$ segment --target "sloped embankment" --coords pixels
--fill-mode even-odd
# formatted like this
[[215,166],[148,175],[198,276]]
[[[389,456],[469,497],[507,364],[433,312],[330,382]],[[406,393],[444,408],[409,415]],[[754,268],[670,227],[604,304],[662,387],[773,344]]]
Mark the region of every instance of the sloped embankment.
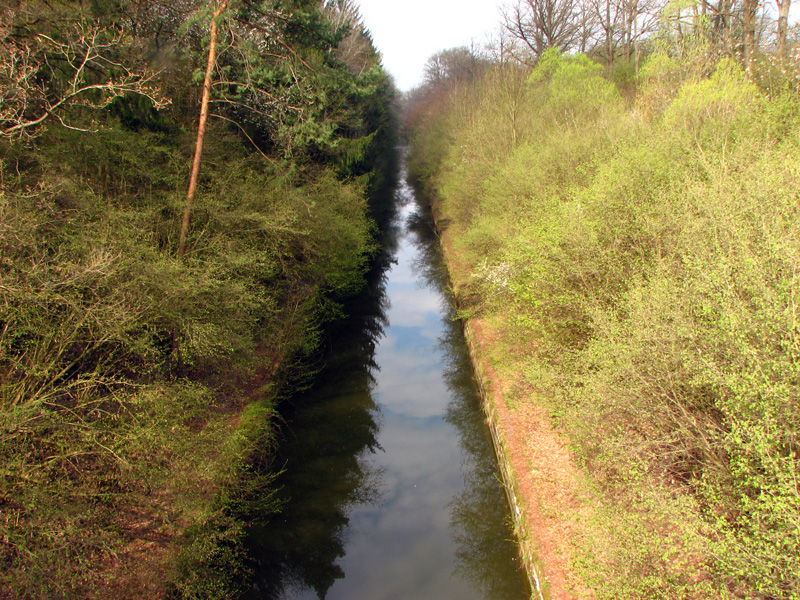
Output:
[[[580,492],[578,471],[567,448],[567,442],[555,429],[544,407],[531,402],[514,405],[512,398],[515,381],[500,373],[493,365],[492,348],[497,344],[502,333],[492,318],[474,316],[464,320],[464,331],[509,503],[520,548],[520,556],[529,577],[534,598],[545,600],[565,600],[575,598],[590,598],[594,595],[573,572],[571,564],[574,559],[572,541],[579,527],[577,518],[589,509]],[[470,280],[470,268],[454,248],[444,215],[435,208],[434,217],[439,232],[444,260],[453,289],[463,288]],[[463,304],[466,299],[456,296],[456,304]]]
[[[602,67],[583,56],[566,57],[550,51],[530,74],[499,66],[442,100],[433,95],[416,107],[409,171],[435,201],[462,318],[467,318],[477,362],[492,403],[489,407],[505,430],[515,486],[532,485],[531,499],[519,501],[533,522],[547,523],[539,535],[552,592],[587,596],[581,582],[599,598],[796,598],[798,521],[797,369],[798,363],[797,206],[798,104],[793,82],[773,86],[761,71],[748,74],[730,60],[654,54],[644,67],[636,99],[624,98]],[[560,464],[558,448],[570,450]]]

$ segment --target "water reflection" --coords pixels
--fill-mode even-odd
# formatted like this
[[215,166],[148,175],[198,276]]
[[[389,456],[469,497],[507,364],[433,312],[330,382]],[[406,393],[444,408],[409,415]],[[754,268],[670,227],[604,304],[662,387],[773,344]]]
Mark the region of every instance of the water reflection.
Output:
[[[493,452],[492,441],[485,419],[460,321],[456,319],[452,302],[448,302],[442,317],[443,328],[439,338],[439,350],[443,360],[442,374],[451,396],[445,411],[445,420],[457,429],[462,453],[464,481],[463,489],[450,503],[452,532],[458,547],[456,553],[458,574],[469,580],[482,591],[482,597],[488,600],[530,597],[530,590],[526,575],[519,564],[507,503]],[[409,229],[413,231],[418,257],[414,267],[420,278],[443,295],[447,295],[449,287],[439,248],[439,241],[431,225],[432,217],[421,210],[409,220]]]
[[294,400],[286,418],[289,425],[280,460],[287,466],[280,480],[284,511],[270,523],[253,528],[250,545],[257,572],[257,582],[246,598],[354,600],[402,599],[473,600],[516,600],[530,597],[525,578],[516,568],[516,551],[506,519],[507,509],[458,323],[452,319],[433,229],[413,205],[413,192],[404,185],[397,195],[406,217],[384,265],[391,271],[377,269],[373,288],[352,311],[351,323],[334,335],[336,342],[316,387]]
[[[270,522],[252,529],[248,546],[255,563],[256,577],[253,588],[246,598],[279,598],[286,590],[308,588],[323,599],[329,589],[344,573],[336,561],[344,555],[349,512],[353,506],[378,501],[380,493],[380,475],[364,456],[378,450],[378,412],[370,391],[372,386],[372,354],[369,349],[372,343],[367,340],[343,340],[336,354],[327,364],[320,377],[322,383],[294,400],[294,405],[286,417],[289,426],[278,460],[286,467],[278,482],[283,511]],[[361,370],[352,370],[352,364],[361,364]],[[381,329],[374,322],[372,335]]]
[[251,524],[246,545],[254,574],[251,589],[242,598],[271,600],[286,597],[325,598],[329,590],[345,573],[337,561],[344,556],[351,510],[354,506],[379,503],[381,496],[381,471],[366,458],[381,450],[377,437],[380,427],[380,413],[372,393],[378,366],[375,361],[375,349],[387,326],[386,312],[389,304],[385,286],[386,272],[393,262],[398,228],[394,226],[386,230],[383,253],[376,262],[365,291],[347,306],[349,317],[327,333],[330,339],[324,366],[310,389],[293,397],[281,406],[284,425],[275,464],[285,467],[276,483],[282,512],[265,522]]
[[465,462],[465,483],[463,491],[451,501],[451,522],[458,545],[457,555],[459,572],[480,587],[486,600],[518,597],[519,591],[528,588],[527,578],[517,562],[517,546],[513,540],[506,499],[494,457],[486,448],[491,448],[492,441],[481,410],[472,371],[468,363],[462,331],[458,322],[452,320],[441,339],[443,352],[448,359],[444,373],[453,396],[447,408],[446,420],[458,429]]

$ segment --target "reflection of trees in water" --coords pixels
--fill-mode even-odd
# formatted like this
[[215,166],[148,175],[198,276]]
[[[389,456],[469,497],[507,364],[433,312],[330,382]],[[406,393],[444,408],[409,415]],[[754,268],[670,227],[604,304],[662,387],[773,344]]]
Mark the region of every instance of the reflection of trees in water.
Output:
[[[481,406],[461,325],[452,312],[443,317],[444,327],[439,341],[444,363],[443,375],[451,395],[445,414],[445,419],[457,429],[465,463],[464,491],[451,502],[451,524],[458,549],[456,554],[458,574],[472,581],[482,592],[487,600],[521,599],[530,597],[530,588],[523,570],[519,566],[517,545],[514,541],[506,497],[500,481],[490,435]],[[444,294],[448,294],[448,284],[430,214],[423,212],[409,218],[408,227],[413,234],[412,241],[420,254],[413,268],[428,284]]]
[[410,215],[407,219],[407,230],[411,233],[410,240],[418,254],[412,263],[412,269],[425,282],[434,289],[438,290],[445,295],[449,294],[449,289],[447,279],[438,245],[439,241],[432,222],[432,218],[428,209],[420,207],[418,211]]
[[448,319],[440,341],[446,363],[444,373],[451,396],[445,416],[446,420],[457,428],[466,463],[464,489],[451,503],[451,522],[457,544],[457,571],[479,587],[487,600],[495,600],[531,597],[527,579],[518,562],[518,549],[514,541],[506,497],[500,481],[488,428],[485,422],[459,321]]
[[277,495],[282,504],[280,514],[263,523],[252,523],[248,540],[248,550],[255,573],[253,587],[243,598],[275,599],[297,590],[310,589],[322,600],[336,580],[344,577],[344,572],[335,562],[343,556],[350,509],[359,504],[378,501],[380,494],[380,473],[375,471],[364,458],[365,453],[378,449],[378,408],[372,396],[375,348],[386,327],[385,273],[394,256],[385,250],[370,274],[370,284],[356,301],[349,303],[346,309],[350,317],[327,334],[331,339],[330,351],[325,355],[325,365],[311,389],[290,399],[282,409],[287,424],[275,465],[286,465],[276,484],[279,488]]
[[374,418],[375,407],[369,395],[367,379],[362,377],[362,390],[348,390],[342,398],[336,381],[326,386],[321,396],[318,389],[308,395],[316,405],[291,424],[292,430],[282,457],[286,459],[286,470],[277,483],[281,486],[279,497],[284,503],[281,515],[262,526],[253,527],[250,546],[256,572],[255,589],[247,598],[278,598],[286,588],[311,588],[322,599],[335,581],[345,575],[335,561],[344,555],[345,533],[349,520],[350,508],[361,503],[375,501],[379,494],[379,474],[372,472],[361,457],[365,451],[377,449],[376,435],[378,428]]
[[[351,317],[343,325],[329,331],[332,347],[315,387],[293,399],[283,411],[288,424],[276,463],[287,465],[277,482],[283,512],[269,521],[252,525],[248,546],[256,574],[253,588],[245,595],[245,599],[273,599],[311,589],[321,600],[344,572],[335,562],[344,555],[350,509],[358,504],[378,501],[382,478],[363,457],[378,448],[378,410],[372,394],[375,347],[387,324],[385,316],[388,302],[385,293],[386,271],[396,256],[398,228],[390,229],[383,252],[370,275],[370,285],[358,302],[346,307]],[[451,502],[451,524],[457,545],[458,573],[473,581],[488,600],[529,598],[525,577],[515,569],[516,549],[506,517],[506,502],[499,481],[489,438],[476,393],[459,323],[447,316],[441,343],[446,364],[445,377],[452,395],[445,417],[460,433],[460,443],[468,466],[464,491]],[[438,290],[448,289],[438,250],[438,240],[425,213],[409,217],[406,226],[418,255],[414,267],[419,277]]]

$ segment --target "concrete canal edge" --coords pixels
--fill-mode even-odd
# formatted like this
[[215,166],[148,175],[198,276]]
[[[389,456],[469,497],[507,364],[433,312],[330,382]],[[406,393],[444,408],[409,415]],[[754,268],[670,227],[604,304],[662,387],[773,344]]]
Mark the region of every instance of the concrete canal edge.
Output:
[[[592,508],[587,505],[580,483],[581,475],[572,458],[566,442],[555,429],[546,407],[533,396],[509,405],[505,396],[516,382],[496,372],[491,359],[493,345],[501,343],[502,335],[482,318],[471,318],[463,321],[463,330],[503,483],[509,502],[521,563],[530,581],[533,600],[591,600],[596,595],[573,569],[577,539],[582,537],[583,526],[591,517]],[[469,267],[461,262],[453,248],[446,222],[435,217],[445,269],[452,291],[469,280]],[[459,304],[455,292],[454,301]]]
[[[584,475],[574,462],[567,441],[555,427],[546,404],[537,397],[538,392],[529,390],[530,397],[515,400],[513,407],[508,405],[507,390],[513,389],[515,376],[500,375],[494,368],[491,357],[494,346],[504,344],[502,333],[482,318],[474,317],[463,321],[463,330],[503,483],[508,498],[521,562],[531,584],[533,600],[593,600],[596,594],[574,569],[573,562],[581,552],[575,544],[585,537],[584,525],[591,520],[594,509],[592,499],[585,495],[582,482]],[[459,304],[457,289],[469,282],[471,270],[454,249],[449,220],[441,212],[439,203],[435,201],[430,206],[446,273],[455,303]]]
[[[499,407],[502,400],[500,393],[492,383],[489,373],[491,369],[486,354],[479,349],[480,343],[474,327],[470,320],[464,320],[462,324],[472,367],[481,398],[481,402],[492,438],[494,450],[511,511],[514,533],[518,543],[520,560],[529,580],[532,592],[532,600],[553,600],[545,573],[545,569],[536,545],[536,537],[528,517],[531,511],[537,508],[527,505],[532,500],[526,500],[519,485],[520,475],[514,467],[514,461],[511,455],[508,433],[502,423]],[[456,260],[447,241],[447,235],[443,230],[439,216],[434,207],[433,214],[440,242],[440,247],[447,276],[451,289],[456,289]],[[452,300],[457,303],[455,295]]]
[[539,600],[552,600],[545,579],[544,566],[539,557],[535,541],[528,518],[528,507],[523,504],[523,496],[518,484],[519,478],[515,470],[513,461],[510,455],[506,431],[502,425],[498,409],[499,398],[493,389],[485,367],[485,356],[478,352],[475,333],[469,321],[465,321],[463,327],[471,362],[482,401],[505,491],[508,499],[514,526],[514,532],[519,548],[520,558],[525,569],[531,586],[532,598]]

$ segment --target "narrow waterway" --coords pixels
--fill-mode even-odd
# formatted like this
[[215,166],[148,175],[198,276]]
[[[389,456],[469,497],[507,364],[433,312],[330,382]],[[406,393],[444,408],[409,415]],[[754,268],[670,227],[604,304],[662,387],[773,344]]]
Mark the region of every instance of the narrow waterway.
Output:
[[458,321],[454,321],[434,234],[408,186],[402,181],[397,196],[400,207],[391,248],[392,260],[336,337],[317,385],[292,400],[284,411],[287,424],[279,460],[286,467],[278,482],[284,511],[266,526],[254,528],[248,545],[256,572],[255,584],[245,598],[356,600],[518,600],[530,598],[530,589],[518,563],[508,509]]

